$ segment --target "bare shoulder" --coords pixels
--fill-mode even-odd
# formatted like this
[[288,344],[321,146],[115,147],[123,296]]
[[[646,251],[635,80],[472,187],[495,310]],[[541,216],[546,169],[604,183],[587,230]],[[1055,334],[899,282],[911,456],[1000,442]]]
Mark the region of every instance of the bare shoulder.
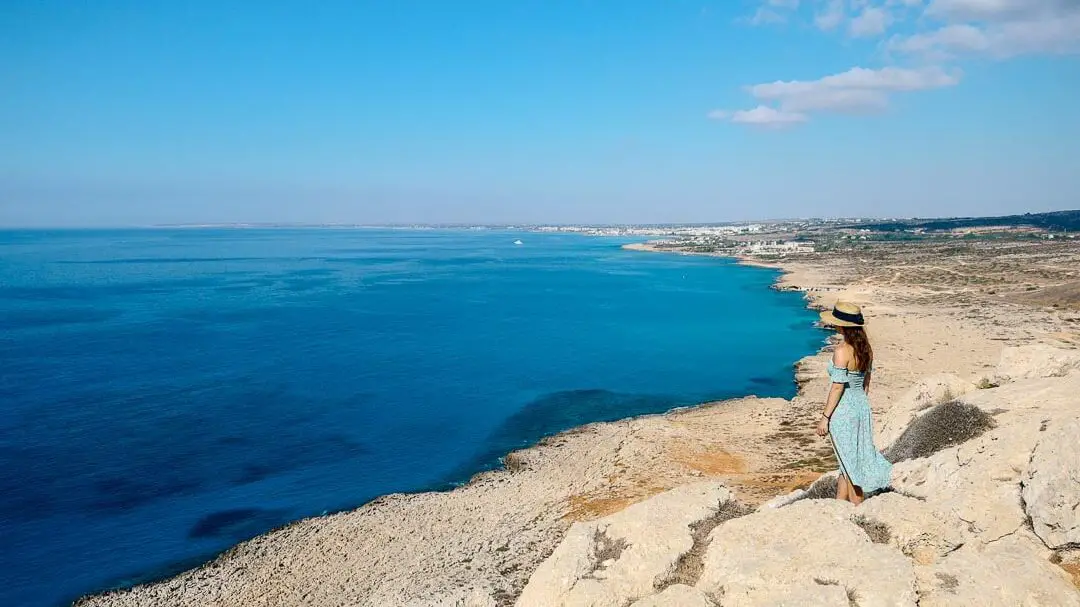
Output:
[[846,368],[850,362],[854,361],[854,350],[848,343],[840,343],[834,348],[833,355],[833,365],[839,368]]

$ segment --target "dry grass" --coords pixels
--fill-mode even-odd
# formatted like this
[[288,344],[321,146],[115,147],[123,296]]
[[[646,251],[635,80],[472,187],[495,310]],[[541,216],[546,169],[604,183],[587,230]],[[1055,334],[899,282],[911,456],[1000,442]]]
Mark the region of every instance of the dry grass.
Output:
[[604,530],[597,529],[593,538],[593,550],[594,564],[593,573],[606,567],[605,563],[618,560],[625,549],[629,546],[625,540],[621,538],[615,539],[610,538]]
[[905,430],[899,439],[885,451],[886,458],[893,463],[925,457],[944,449],[954,446],[975,438],[994,427],[995,423],[991,415],[974,406],[956,402],[934,406],[930,411],[915,419]]
[[1070,553],[1066,551],[1064,559],[1062,552],[1056,552],[1051,555],[1050,562],[1059,566],[1070,575],[1073,585],[1080,590],[1080,551],[1074,551]]
[[571,496],[569,502],[570,509],[562,518],[574,522],[579,522],[595,520],[618,512],[629,506],[642,501],[669,489],[671,487],[651,486],[639,486],[608,495],[585,494]]
[[746,474],[748,467],[746,461],[740,457],[722,449],[701,452],[699,451],[679,450],[674,454],[673,459],[689,468],[711,476],[719,476],[739,474]]
[[730,520],[753,513],[753,509],[731,500],[720,503],[716,512],[711,516],[691,525],[693,544],[690,550],[680,556],[673,569],[670,573],[662,578],[658,578],[654,583],[654,588],[659,592],[672,585],[683,584],[689,586],[695,586],[699,580],[704,567],[703,557],[709,544],[709,535],[720,525]]
[[852,522],[854,523],[865,531],[873,543],[883,544],[887,544],[891,538],[891,532],[889,527],[885,524],[878,521],[872,520],[860,515],[858,515],[852,518]]

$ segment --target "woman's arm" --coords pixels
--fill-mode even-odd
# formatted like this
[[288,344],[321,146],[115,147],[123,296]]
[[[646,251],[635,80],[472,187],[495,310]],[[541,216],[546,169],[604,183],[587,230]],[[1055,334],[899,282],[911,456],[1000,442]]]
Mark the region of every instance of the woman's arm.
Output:
[[832,415],[842,396],[845,390],[845,384],[833,383],[831,386],[823,413],[824,418],[829,419]]
[[870,391],[872,375],[872,370],[868,370],[865,375],[864,380],[864,391],[869,395]]
[[[818,424],[817,433],[820,436],[825,436],[828,432],[828,423],[846,388],[846,383],[831,383],[822,417]],[[834,350],[833,359],[833,366],[845,370],[850,360],[851,354],[847,348],[838,347]]]

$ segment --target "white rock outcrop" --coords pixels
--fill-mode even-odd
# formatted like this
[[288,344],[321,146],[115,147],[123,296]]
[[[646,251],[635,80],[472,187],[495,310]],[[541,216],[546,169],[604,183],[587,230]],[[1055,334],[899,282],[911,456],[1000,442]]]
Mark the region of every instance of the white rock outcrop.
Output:
[[783,508],[759,512],[726,522],[713,531],[704,559],[704,570],[696,586],[707,594],[723,597],[723,607],[738,607],[754,605],[809,604],[836,605],[839,598],[857,597],[858,604],[864,607],[879,605],[915,605],[917,598],[913,565],[902,553],[888,546],[873,542],[867,533],[852,521],[854,507],[850,503],[828,499],[800,501]]
[[633,505],[620,512],[598,520],[573,525],[553,554],[536,570],[517,601],[518,607],[597,606],[623,607],[633,601],[655,594],[658,581],[674,569],[679,558],[693,548],[692,525],[715,514],[723,503],[730,501],[734,496],[718,482],[703,482],[680,487]]
[[717,604],[701,591],[692,587],[680,584],[676,584],[655,595],[634,602],[630,607],[717,607]]
[[[962,400],[995,423],[978,427],[982,434],[955,445],[947,433],[932,437],[942,444],[929,456],[898,463],[894,468],[893,491],[874,496],[858,507],[831,499],[808,499],[802,490],[774,499],[747,515],[722,521],[705,538],[695,537],[690,525],[709,517],[721,499],[732,499],[719,485],[695,485],[692,492],[664,494],[598,521],[577,526],[531,580],[519,605],[595,605],[743,607],[769,605],[904,606],[936,607],[983,606],[1080,607],[1080,594],[1067,572],[1054,563],[1080,540],[1079,509],[1080,487],[1080,372],[1063,376],[1016,380],[1000,387],[966,392]],[[908,402],[933,402],[943,389],[966,389],[961,382],[941,377],[923,383]],[[620,556],[604,563],[595,557],[598,536],[627,542]],[[672,567],[681,567],[687,554],[694,556],[693,575],[682,575],[675,586],[664,583]],[[641,526],[664,528],[663,540]],[[648,549],[641,542],[657,543]]]
[[1076,369],[1080,369],[1080,350],[1059,348],[1044,344],[1034,344],[1023,346],[1005,348],[996,369],[993,382],[1000,384],[1025,379],[1061,377]]
[[923,565],[931,564],[962,546],[967,541],[961,530],[963,525],[960,520],[952,517],[924,501],[904,496],[897,493],[886,493],[864,502],[855,512],[856,521],[862,520],[878,525],[882,529],[888,544],[898,549],[906,556]]
[[[1072,419],[1048,429],[1034,451],[1027,474],[1024,480],[1022,493],[1026,510],[1031,519],[1034,531],[1049,548],[1063,548],[1069,545],[1080,545],[1080,420]],[[1048,421],[1040,428],[1046,428],[1052,422]]]
[[988,545],[966,545],[933,567],[923,567],[918,570],[920,607],[1020,606],[1031,607],[1080,607],[1080,594],[1061,569],[1050,563],[1036,540],[1022,533]]

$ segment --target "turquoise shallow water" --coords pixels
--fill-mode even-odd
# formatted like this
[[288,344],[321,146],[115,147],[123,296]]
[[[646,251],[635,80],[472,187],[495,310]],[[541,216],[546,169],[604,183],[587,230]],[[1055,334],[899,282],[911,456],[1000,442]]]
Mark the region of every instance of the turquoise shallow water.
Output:
[[746,394],[793,396],[792,363],[819,348],[820,338],[799,295],[769,290],[777,273],[717,259],[623,251],[620,240],[569,235],[468,231],[270,230],[149,230],[141,231],[0,232],[0,537],[0,605],[56,605],[90,591],[131,583],[194,565],[237,542],[297,518],[356,506],[382,493],[449,487],[498,462],[505,452],[569,427]]

